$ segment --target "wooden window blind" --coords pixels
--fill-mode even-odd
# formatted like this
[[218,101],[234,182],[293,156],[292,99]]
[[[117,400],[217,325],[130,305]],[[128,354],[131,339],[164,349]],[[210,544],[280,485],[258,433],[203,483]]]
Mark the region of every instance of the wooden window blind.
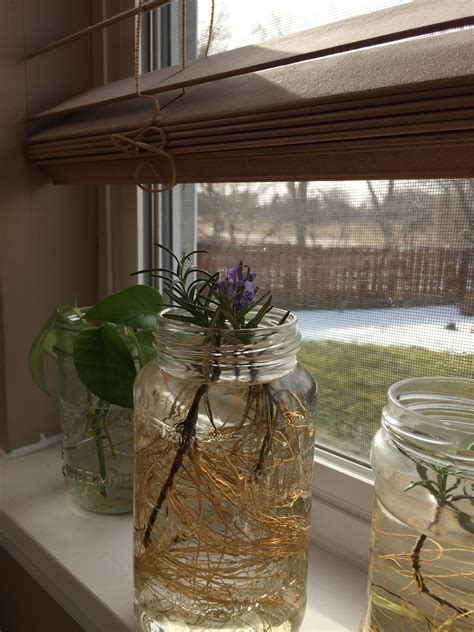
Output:
[[[140,171],[140,182],[155,182],[158,173],[163,180],[170,179],[170,156],[176,173],[175,182],[218,182],[272,180],[461,177],[472,175],[474,77],[472,55],[472,14],[470,1],[457,0],[447,3],[430,0],[395,7],[253,46],[248,46],[200,59],[185,68],[173,67],[145,74],[141,79],[142,93],[158,97],[161,108],[159,118],[144,126],[152,118],[153,102],[134,96],[134,78],[111,83],[77,96],[33,117],[40,128],[28,137],[27,154],[58,183],[136,183],[138,166],[146,160],[147,166]],[[125,152],[113,135],[142,129],[141,146],[133,145],[135,153]],[[166,155],[161,155],[152,148],[166,149]]]

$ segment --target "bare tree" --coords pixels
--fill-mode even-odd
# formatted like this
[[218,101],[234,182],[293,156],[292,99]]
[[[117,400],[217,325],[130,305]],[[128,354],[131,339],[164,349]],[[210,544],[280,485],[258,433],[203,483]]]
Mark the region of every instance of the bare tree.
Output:
[[390,245],[393,241],[395,230],[399,223],[399,218],[394,214],[395,188],[395,180],[388,180],[386,192],[382,195],[376,191],[373,182],[368,179],[367,185],[374,213],[374,218],[382,232],[385,246]]
[[[265,25],[259,22],[253,26],[252,33],[257,36],[262,40],[266,40],[271,38],[282,37],[288,32],[288,19],[286,23],[281,15],[277,13],[273,14],[269,15]],[[287,17],[291,21],[291,15]]]
[[308,227],[307,217],[308,213],[308,182],[289,182],[286,184],[290,206],[288,215],[292,220],[295,232],[297,246],[302,247],[306,246],[306,235]]
[[269,205],[269,212],[268,214],[271,219],[269,227],[263,239],[264,241],[277,236],[280,242],[292,243],[291,234],[284,227],[290,224],[293,228],[294,236],[297,245],[303,247],[307,245],[307,240],[308,234],[315,217],[315,212],[319,206],[319,200],[317,196],[309,198],[308,193],[308,182],[287,182],[285,185],[285,194],[275,193]]
[[458,232],[458,238],[467,246],[471,248],[474,246],[474,180],[470,179],[454,179],[442,181],[441,185],[443,193],[444,201],[443,205],[450,215],[457,226]]
[[245,245],[250,241],[259,213],[258,192],[238,184],[217,184],[207,183],[200,186],[198,190],[198,204],[200,216],[212,224],[212,238],[221,241],[228,241],[235,244],[238,240],[240,244]]
[[383,187],[375,185],[372,181],[367,181],[373,220],[377,223],[383,236],[385,246],[394,245],[413,246],[416,240],[421,239],[428,245],[442,244],[447,246],[461,243],[472,247],[474,239],[474,181],[465,179],[436,181],[428,186],[424,181],[417,181],[399,187],[394,180],[389,180]]
[[[286,185],[287,195],[283,199],[278,193],[273,197],[272,204],[272,213],[275,223],[266,234],[267,239],[277,233],[281,225],[282,220],[293,224],[296,240],[296,244],[301,247],[306,246],[306,242],[308,227],[308,182],[288,182]],[[282,37],[288,28],[280,14],[274,13],[268,17],[266,24],[258,23],[253,27],[252,32],[257,35],[263,40],[273,37]]]
[[206,52],[211,53],[221,52],[227,50],[231,35],[230,19],[227,8],[225,5],[219,7],[219,11],[213,14],[212,20],[199,34],[197,46],[197,57],[205,56]]
[[417,193],[416,188],[397,187],[395,180],[388,180],[384,191],[379,187],[374,186],[373,182],[369,180],[367,184],[374,221],[378,224],[383,237],[385,247],[392,245],[405,245],[414,239],[416,232],[427,225],[429,221],[429,205],[425,196],[421,196]]
[[[352,226],[356,220],[359,222],[364,219],[364,209],[360,207],[355,207],[350,198],[348,191],[336,186],[326,191],[321,191],[318,197],[318,206],[313,216],[313,224],[317,229],[322,226],[339,226],[339,233],[337,237],[337,241],[339,245],[345,244],[350,239]],[[314,200],[310,198],[310,205]]]

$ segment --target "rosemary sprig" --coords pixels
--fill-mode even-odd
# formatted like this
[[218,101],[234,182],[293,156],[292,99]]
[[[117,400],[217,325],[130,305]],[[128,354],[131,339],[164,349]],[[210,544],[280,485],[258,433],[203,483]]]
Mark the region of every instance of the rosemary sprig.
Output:
[[[404,489],[405,493],[417,487],[424,487],[434,499],[436,504],[436,508],[434,518],[429,527],[430,529],[439,522],[443,508],[447,507],[454,512],[459,525],[462,529],[470,533],[474,533],[474,523],[469,515],[458,507],[455,503],[460,500],[474,499],[474,495],[468,494],[464,486],[461,494],[453,494],[462,484],[461,478],[456,477],[454,482],[449,486],[449,477],[453,475],[455,470],[453,466],[444,466],[414,458],[404,450],[400,450],[404,455],[415,463],[416,470],[419,476],[419,480],[413,481]],[[422,532],[417,539],[416,543],[411,552],[410,558],[414,580],[420,592],[424,594],[442,606],[447,606],[463,616],[469,616],[470,612],[452,603],[444,597],[437,594],[428,587],[423,572],[421,561],[421,550],[428,536]],[[432,474],[430,479],[430,470]]]
[[[444,466],[419,460],[416,461],[410,457],[409,458],[415,462],[416,469],[419,476],[419,480],[413,481],[405,488],[405,493],[416,487],[424,487],[436,501],[437,509],[438,514],[443,507],[449,507],[454,513],[459,524],[462,529],[474,534],[474,523],[468,514],[460,509],[455,503],[461,500],[474,500],[474,494],[469,494],[465,487],[460,489],[462,482],[461,478],[456,477],[454,483],[448,486],[449,477],[453,475],[453,468],[449,466]],[[434,472],[434,478],[430,478],[429,471]],[[409,456],[405,451],[404,455]],[[456,494],[452,492],[459,492]]]
[[[162,279],[164,286],[163,292],[170,301],[170,305],[181,308],[184,313],[166,313],[163,317],[206,328],[227,329],[244,329],[257,327],[273,307],[270,291],[258,296],[259,288],[254,285],[256,275],[240,261],[235,267],[227,269],[222,273],[211,273],[192,263],[192,256],[208,251],[196,249],[179,258],[167,247],[161,244],[154,244],[170,255],[175,265],[175,269],[159,267],[139,271],[133,274],[150,273],[152,277]],[[278,324],[283,324],[288,316],[288,311]]]

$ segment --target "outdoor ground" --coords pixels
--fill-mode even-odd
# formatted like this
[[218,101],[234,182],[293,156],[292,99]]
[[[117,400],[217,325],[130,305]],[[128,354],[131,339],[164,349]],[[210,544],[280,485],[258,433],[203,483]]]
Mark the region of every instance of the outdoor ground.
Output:
[[[375,309],[331,310],[310,310],[294,311],[298,317],[303,339],[322,341],[331,340],[360,343],[372,343],[382,346],[416,346],[438,351],[446,351],[452,353],[474,353],[474,317],[461,316],[456,305],[447,306],[417,307],[399,307]],[[456,330],[445,328],[452,323],[456,324]]]
[[[330,310],[297,312],[301,327],[303,342],[299,358],[315,377],[319,385],[318,408],[318,442],[337,451],[347,453],[361,460],[368,459],[371,438],[379,426],[381,410],[384,404],[388,387],[397,380],[426,375],[442,375],[474,378],[474,318],[460,316],[456,307],[400,308],[373,310],[348,310],[341,312]],[[455,323],[457,330],[445,329],[448,323]]]

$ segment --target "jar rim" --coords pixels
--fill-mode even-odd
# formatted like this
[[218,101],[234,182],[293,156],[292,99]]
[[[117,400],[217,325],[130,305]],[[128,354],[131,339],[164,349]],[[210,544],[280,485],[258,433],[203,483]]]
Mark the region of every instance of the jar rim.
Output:
[[471,470],[474,465],[474,379],[461,377],[427,376],[407,379],[395,383],[388,389],[387,402],[382,412],[382,426],[392,440],[401,448],[414,454],[439,463],[447,463]]
[[156,360],[161,368],[167,372],[181,375],[185,373],[199,380],[241,381],[268,380],[285,375],[297,365],[297,353],[300,347],[301,337],[296,316],[290,313],[288,320],[281,325],[277,325],[286,311],[275,308],[272,313],[265,316],[260,326],[246,329],[200,327],[202,326],[165,317],[173,309],[177,315],[187,315],[186,311],[180,308],[166,308],[157,317],[157,326],[155,333]]
[[[79,321],[79,317],[77,313],[72,312],[68,315],[61,315],[64,317],[54,323],[54,328],[65,330],[63,331],[76,332],[77,330],[77,324]],[[85,306],[83,307],[78,307],[78,311],[83,315],[87,313],[91,308],[91,306]]]
[[[237,334],[240,332],[248,334],[256,333],[261,334],[270,333],[277,327],[279,331],[284,332],[298,325],[298,318],[293,312],[275,307],[261,321],[266,324],[255,327],[239,329],[227,328],[216,328],[204,327],[191,323],[185,323],[165,316],[165,314],[172,312],[179,314],[187,314],[187,312],[181,308],[172,306],[164,309],[157,313],[156,319],[158,328],[162,325],[173,325],[178,329],[183,331],[198,332],[227,333]],[[283,324],[279,325],[278,322],[288,312],[288,316]],[[275,318],[275,322],[266,326],[269,318]],[[276,314],[281,317],[276,319]]]
[[436,383],[440,384],[444,383],[457,384],[462,384],[471,385],[473,389],[473,402],[474,400],[474,379],[459,377],[429,376],[422,377],[416,377],[398,381],[390,386],[387,393],[388,400],[396,406],[403,409],[416,419],[423,420],[427,419],[424,414],[414,411],[400,401],[400,395],[403,388],[408,385],[420,385],[428,383]]

